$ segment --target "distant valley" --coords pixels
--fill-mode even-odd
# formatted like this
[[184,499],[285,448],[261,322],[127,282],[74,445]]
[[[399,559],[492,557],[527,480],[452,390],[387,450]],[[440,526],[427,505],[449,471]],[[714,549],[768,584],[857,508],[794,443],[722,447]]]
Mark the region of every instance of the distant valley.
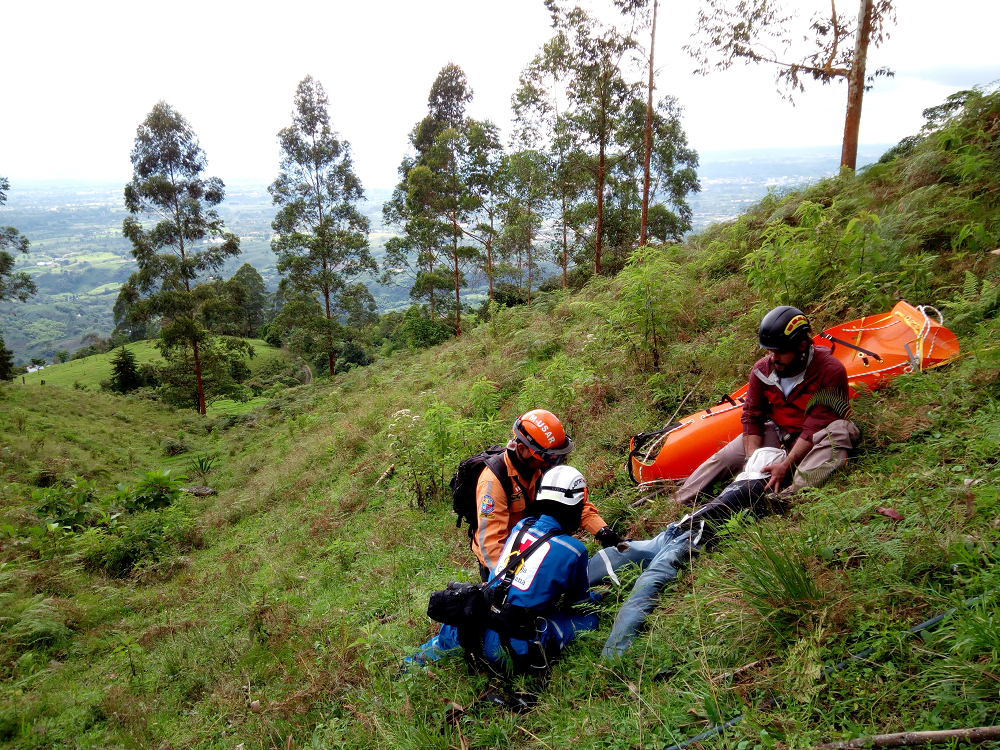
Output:
[[[14,225],[31,240],[30,255],[18,261],[18,267],[30,271],[40,291],[28,304],[8,303],[0,306],[0,330],[19,363],[34,357],[52,358],[58,350],[78,348],[81,337],[91,332],[105,337],[114,327],[112,310],[119,286],[135,268],[128,241],[121,235],[121,222],[125,215],[122,197],[123,181],[86,183],[14,180],[7,205],[0,208],[0,225]],[[694,231],[732,218],[772,189],[784,190],[837,173],[840,155],[839,146],[784,149],[775,148],[706,152],[701,155],[699,174],[703,191],[688,198],[694,212]],[[219,210],[228,228],[241,237],[242,256],[227,265],[222,274],[227,277],[246,261],[256,267],[272,291],[279,281],[269,243],[273,210],[265,181],[233,181],[227,185],[227,198]],[[367,200],[359,207],[371,219],[373,255],[381,262],[384,243],[394,233],[382,225],[381,208],[391,189],[368,189]],[[410,305],[407,287],[384,287],[368,280],[381,312]],[[859,148],[859,165],[874,162],[892,144],[874,144]],[[482,280],[474,280],[466,301],[477,305],[483,298]]]

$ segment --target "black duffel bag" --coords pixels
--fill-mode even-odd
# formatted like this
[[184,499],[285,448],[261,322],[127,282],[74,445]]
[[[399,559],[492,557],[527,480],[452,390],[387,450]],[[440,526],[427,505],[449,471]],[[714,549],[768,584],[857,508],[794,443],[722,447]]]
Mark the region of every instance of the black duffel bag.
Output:
[[460,628],[469,626],[470,624],[485,621],[488,608],[484,591],[486,584],[473,584],[452,581],[448,583],[445,589],[433,592],[430,597],[427,613],[430,618],[438,622]]

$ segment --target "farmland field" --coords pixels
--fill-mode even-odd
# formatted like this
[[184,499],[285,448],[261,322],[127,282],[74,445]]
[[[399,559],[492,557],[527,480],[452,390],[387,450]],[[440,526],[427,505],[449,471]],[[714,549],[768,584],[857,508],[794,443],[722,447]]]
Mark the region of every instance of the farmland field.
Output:
[[[78,383],[80,387],[95,390],[99,389],[101,381],[110,377],[111,371],[111,361],[117,350],[108,353],[94,355],[56,365],[49,365],[42,370],[23,376],[26,385],[41,384],[42,380],[47,385],[63,387],[73,387]],[[252,373],[257,371],[263,364],[281,355],[281,351],[260,340],[250,340],[256,354],[249,362]],[[126,345],[140,363],[162,361],[159,352],[152,341],[141,341]]]

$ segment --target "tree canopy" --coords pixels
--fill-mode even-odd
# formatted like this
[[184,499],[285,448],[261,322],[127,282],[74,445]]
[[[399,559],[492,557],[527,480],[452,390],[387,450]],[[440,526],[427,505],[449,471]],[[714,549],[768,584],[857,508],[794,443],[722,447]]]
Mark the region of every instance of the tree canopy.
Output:
[[[184,117],[165,102],[159,101],[138,129],[132,154],[133,178],[125,187],[125,204],[129,214],[123,222],[123,233],[131,241],[138,268],[120,289],[117,311],[121,318],[140,322],[159,317],[161,324],[159,345],[165,356],[179,349],[191,350],[177,366],[191,366],[199,411],[204,415],[206,404],[199,348],[210,335],[201,316],[203,306],[214,297],[211,284],[197,284],[199,278],[217,272],[227,260],[240,254],[239,238],[227,231],[215,208],[225,198],[224,184],[218,177],[202,178],[207,160],[195,133]],[[150,229],[146,223],[156,221]]]
[[360,275],[377,271],[377,265],[370,253],[368,240],[369,222],[356,206],[364,197],[363,187],[354,170],[350,147],[330,126],[329,100],[321,84],[308,75],[299,84],[295,92],[292,124],[278,133],[281,152],[280,173],[268,189],[278,210],[272,226],[277,235],[271,241],[272,250],[278,255],[277,270],[286,277],[289,286],[302,295],[319,298],[322,309],[300,320],[326,340],[329,374],[334,375],[336,354],[336,318],[344,311],[349,284]]

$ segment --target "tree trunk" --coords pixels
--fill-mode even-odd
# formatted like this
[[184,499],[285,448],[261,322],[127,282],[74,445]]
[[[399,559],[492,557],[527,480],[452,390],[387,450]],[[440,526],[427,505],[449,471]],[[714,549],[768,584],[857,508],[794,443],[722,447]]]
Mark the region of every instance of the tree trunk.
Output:
[[[325,303],[325,311],[327,323],[328,352],[329,368],[329,375],[332,379],[335,373],[335,367],[333,339],[331,321],[330,292],[327,282],[324,282],[323,291]],[[323,265],[324,277],[326,276],[327,268],[327,263],[324,258]]]
[[566,214],[566,189],[564,183],[561,197],[562,201],[562,241],[563,245],[562,262],[563,290],[568,287],[568,273],[567,269],[568,263],[568,244]]
[[605,176],[604,172],[605,168],[605,146],[603,134],[602,134],[599,147],[599,154],[596,187],[596,212],[595,243],[595,275],[601,275],[602,271],[601,255],[602,251],[603,217],[603,192]]
[[[193,337],[191,341],[192,345],[195,371],[199,414],[206,415],[206,403],[197,338]],[[183,234],[179,239],[179,250],[181,257],[182,264],[184,263],[186,256],[184,247]],[[179,230],[181,226],[180,217],[180,210],[175,200],[175,221]],[[185,274],[184,280],[186,292],[190,295],[190,282]],[[196,321],[191,321],[196,324]]]
[[493,211],[491,208],[489,212],[490,226],[490,231],[485,242],[487,257],[487,271],[489,286],[489,300],[493,302],[494,296],[493,264],[491,248],[494,235],[494,218]]
[[491,250],[492,236],[486,241],[487,263],[487,272],[489,284],[489,300],[492,301],[494,297],[493,268]]
[[950,744],[955,741],[974,743],[1000,739],[1000,726],[987,726],[972,728],[949,730],[906,732],[858,738],[854,740],[821,744],[817,747],[833,750],[847,750],[855,748],[878,747],[896,747],[932,744]]
[[599,127],[599,153],[596,186],[595,275],[601,275],[602,271],[603,208],[604,198],[603,193],[605,178],[605,169],[607,130],[607,88],[609,84],[608,76],[604,74],[601,95],[601,107]]
[[858,144],[866,73],[867,53],[871,32],[874,0],[861,0],[858,21],[859,29],[848,82],[848,99],[842,150],[841,167],[847,167],[853,172],[856,168]]
[[455,325],[456,337],[460,337],[461,333],[461,324],[460,311],[461,307],[460,298],[460,277],[459,262],[457,250],[457,241],[454,253],[454,277],[456,304],[456,321]]
[[461,307],[460,298],[460,273],[458,251],[458,242],[459,230],[457,222],[457,217],[452,216],[453,236],[453,269],[456,304],[456,318],[455,327],[456,337],[460,337],[461,333],[461,324],[460,311]]
[[204,390],[198,345],[197,339],[192,339],[194,361],[198,399],[198,406],[200,415],[206,415],[206,402]]
[[532,253],[533,237],[531,232],[529,231],[528,235],[527,252],[527,256],[528,262],[527,267],[528,271],[527,280],[527,302],[530,306],[531,301],[532,265]]
[[658,0],[653,0],[653,10],[649,60],[649,71],[644,140],[645,151],[644,160],[643,193],[641,210],[640,233],[639,242],[640,246],[645,245],[647,241],[647,230],[650,184],[651,153],[652,147],[652,123],[654,80],[654,53]]

